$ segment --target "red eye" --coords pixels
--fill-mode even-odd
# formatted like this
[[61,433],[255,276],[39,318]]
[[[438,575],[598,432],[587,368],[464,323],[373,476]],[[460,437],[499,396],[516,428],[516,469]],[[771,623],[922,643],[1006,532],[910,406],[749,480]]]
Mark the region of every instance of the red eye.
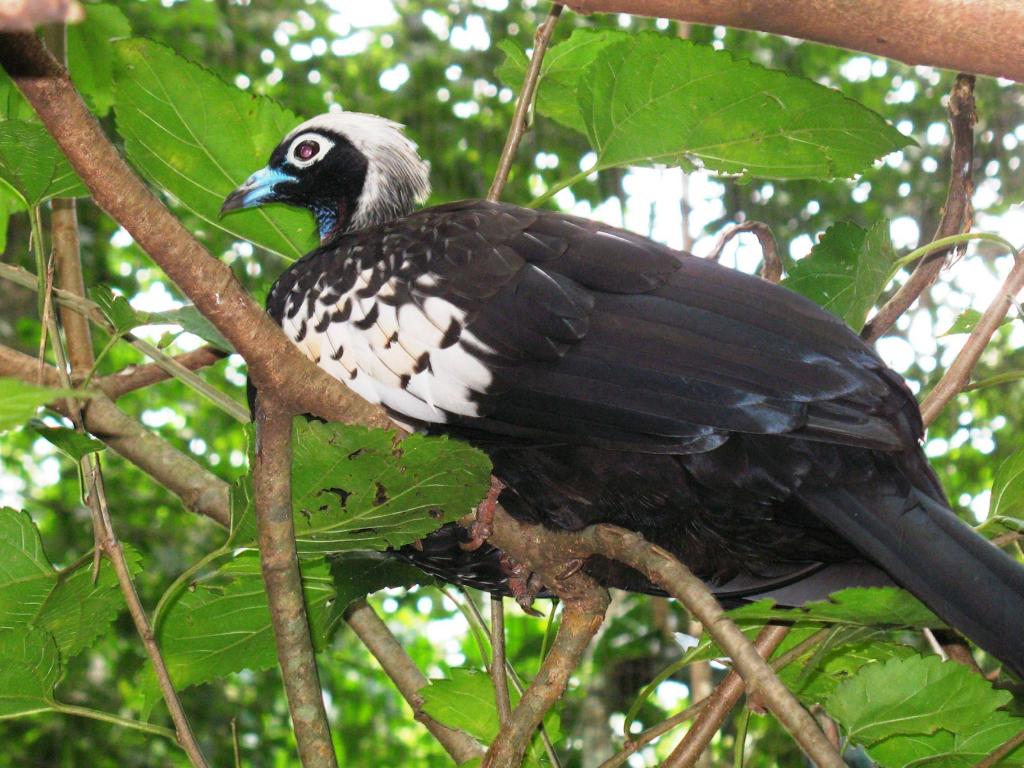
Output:
[[295,148],[294,153],[295,157],[300,160],[309,160],[316,156],[320,150],[320,145],[315,141],[307,140],[302,142]]

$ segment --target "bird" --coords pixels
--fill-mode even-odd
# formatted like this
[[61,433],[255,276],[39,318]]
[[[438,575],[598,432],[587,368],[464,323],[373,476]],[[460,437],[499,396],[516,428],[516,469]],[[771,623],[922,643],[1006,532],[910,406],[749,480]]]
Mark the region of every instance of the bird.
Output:
[[[289,132],[259,169],[225,199],[220,214],[275,203],[305,208],[313,213],[322,243],[281,273],[267,297],[267,311],[304,355],[408,430],[460,438],[489,454],[495,479],[490,497],[518,520],[569,531],[604,522],[634,531],[675,555],[725,600],[771,597],[781,605],[799,605],[847,586],[900,585],[1019,676],[1024,675],[1024,568],[957,518],[922,450],[924,431],[918,404],[902,377],[840,319],[789,289],[674,249],[628,231],[559,212],[477,199],[419,208],[430,193],[429,167],[401,125],[381,116],[334,111],[308,120]],[[452,522],[393,554],[446,581],[529,599],[529,578],[492,546]],[[582,567],[602,585],[640,592],[658,591],[642,575],[610,560],[591,558]]]

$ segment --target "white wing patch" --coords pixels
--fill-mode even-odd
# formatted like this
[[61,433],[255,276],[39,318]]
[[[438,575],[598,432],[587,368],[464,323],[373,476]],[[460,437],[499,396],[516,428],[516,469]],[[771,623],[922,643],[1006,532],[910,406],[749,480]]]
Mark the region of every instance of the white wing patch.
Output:
[[[286,312],[282,326],[295,345],[322,369],[371,403],[384,405],[403,417],[420,422],[445,423],[450,415],[478,416],[481,408],[475,396],[487,390],[493,379],[485,364],[463,345],[462,338],[486,348],[465,329],[465,312],[437,296],[425,299],[421,305],[406,302],[398,308],[381,300],[395,295],[395,286],[387,280],[374,296],[358,296],[360,290],[365,293],[373,272],[368,269],[358,276],[353,287],[329,306],[317,300],[312,315],[305,320],[305,296],[296,317],[288,318]],[[314,288],[321,296],[332,291]],[[294,308],[294,298],[289,300],[289,309]]]

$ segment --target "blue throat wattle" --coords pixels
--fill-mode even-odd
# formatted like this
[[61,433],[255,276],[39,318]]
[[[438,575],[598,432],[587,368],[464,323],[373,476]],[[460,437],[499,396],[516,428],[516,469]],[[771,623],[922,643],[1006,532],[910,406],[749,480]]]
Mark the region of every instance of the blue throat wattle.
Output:
[[320,239],[325,240],[336,231],[338,223],[338,215],[337,210],[329,207],[319,207],[311,208],[317,223]]

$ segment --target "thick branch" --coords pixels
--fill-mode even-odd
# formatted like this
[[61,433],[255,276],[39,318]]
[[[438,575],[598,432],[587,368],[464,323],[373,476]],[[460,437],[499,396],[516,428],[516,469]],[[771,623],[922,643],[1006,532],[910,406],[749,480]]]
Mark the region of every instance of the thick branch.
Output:
[[378,615],[363,599],[352,603],[345,611],[346,622],[380,664],[414,712],[415,718],[423,724],[445,749],[458,765],[482,756],[483,752],[474,740],[464,732],[447,728],[422,711],[422,700],[418,692],[429,683]]
[[889,57],[913,65],[927,65],[1024,82],[1024,4],[1016,0],[860,0],[738,0],[711,2],[704,0],[570,0],[565,4],[578,13],[625,13],[768,32]]
[[365,402],[305,358],[237,282],[229,268],[211,255],[156,198],[121,158],[74,88],[66,72],[33,34],[4,34],[0,36],[0,62],[15,81],[89,189],[98,205],[118,221],[246,360],[256,386],[291,404],[302,402],[302,410],[330,420],[387,426],[389,422],[381,410]]
[[[973,179],[974,126],[977,121],[974,94],[975,77],[969,75],[959,74],[950,93],[947,109],[952,135],[950,180],[940,222],[932,241],[969,231],[973,220],[972,198],[974,190]],[[871,344],[884,335],[925,289],[935,281],[950,255],[963,250],[966,244],[936,251],[921,259],[910,277],[862,329],[861,336]]]
[[323,700],[306,610],[295,540],[291,500],[291,442],[292,414],[261,393],[256,406],[257,446],[253,472],[253,479],[262,571],[268,598],[278,657],[289,705],[301,763],[306,768],[338,768]]
[[[148,363],[129,367],[108,376],[101,377],[94,382],[112,399],[116,399],[126,394],[173,378],[173,374],[168,371],[166,367],[156,363]],[[205,346],[198,349],[177,355],[171,358],[177,364],[190,371],[195,371],[213,364],[227,356],[225,352],[210,346]]]

